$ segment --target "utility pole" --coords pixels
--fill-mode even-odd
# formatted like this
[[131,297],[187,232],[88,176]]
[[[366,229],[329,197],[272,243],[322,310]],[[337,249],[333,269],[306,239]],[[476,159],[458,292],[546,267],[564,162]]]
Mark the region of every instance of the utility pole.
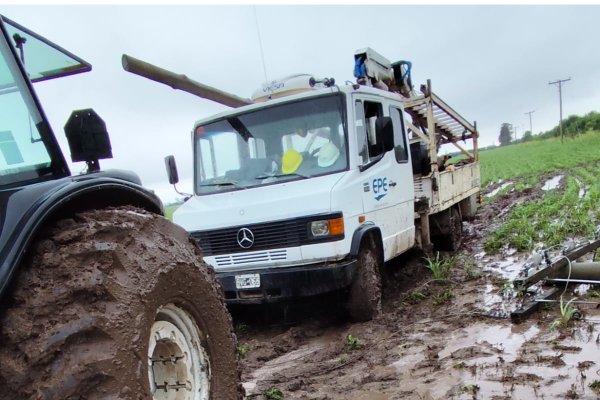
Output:
[[534,110],[527,112],[524,114],[529,115],[530,128],[530,132],[532,136],[533,135],[532,124],[532,119],[531,114],[535,112],[535,110]]
[[516,144],[517,138],[517,130],[518,126],[512,125],[514,136],[514,140]]
[[553,81],[555,82],[549,82],[549,85],[556,84],[558,84],[559,91],[559,95],[560,115],[560,119],[559,126],[561,137],[561,143],[563,143],[563,138],[562,117],[562,83],[565,82],[572,80],[569,77],[568,79]]

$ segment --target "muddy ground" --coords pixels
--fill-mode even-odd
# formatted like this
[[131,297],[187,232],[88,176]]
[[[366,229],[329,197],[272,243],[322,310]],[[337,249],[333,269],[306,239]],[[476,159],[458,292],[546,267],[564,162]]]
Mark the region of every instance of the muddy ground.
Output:
[[[482,244],[486,234],[497,226],[499,218],[520,200],[541,196],[541,189],[506,195],[483,206],[474,222],[465,223],[465,239],[450,279],[441,283],[433,281],[420,253],[414,252],[386,266],[387,272],[382,315],[368,323],[350,323],[333,298],[322,298],[291,307],[251,308],[233,309],[242,362],[244,387],[250,399],[481,399],[547,399],[564,398],[597,399],[600,395],[596,386],[600,386],[600,311],[591,295],[595,288],[579,287],[576,296],[593,304],[576,304],[582,316],[562,328],[553,328],[553,324],[561,316],[558,303],[547,303],[520,324],[512,323],[509,314],[523,301],[506,284],[517,276],[527,256],[505,249],[502,254],[491,256],[485,254]],[[565,295],[571,298],[576,285],[570,284]]]

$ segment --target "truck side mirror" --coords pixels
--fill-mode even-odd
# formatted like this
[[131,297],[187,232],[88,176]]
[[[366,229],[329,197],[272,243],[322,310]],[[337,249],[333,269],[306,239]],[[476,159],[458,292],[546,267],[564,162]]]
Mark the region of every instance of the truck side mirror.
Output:
[[64,129],[68,142],[71,154],[71,158],[73,162],[84,161],[87,163],[89,172],[97,171],[100,169],[98,159],[112,158],[112,151],[109,136],[104,122],[96,113],[93,109],[74,110],[66,123]]
[[179,182],[177,166],[176,165],[175,158],[173,155],[169,155],[165,157],[165,164],[169,181],[170,184],[176,184]]
[[383,151],[386,152],[393,150],[394,146],[393,127],[392,121],[390,117],[378,117],[376,121],[376,132],[377,142],[383,144]]

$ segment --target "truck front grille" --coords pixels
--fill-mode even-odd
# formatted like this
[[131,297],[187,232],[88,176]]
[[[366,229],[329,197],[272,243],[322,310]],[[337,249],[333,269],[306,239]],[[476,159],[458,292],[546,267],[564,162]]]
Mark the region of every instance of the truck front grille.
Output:
[[270,251],[232,254],[217,256],[215,258],[217,266],[222,267],[240,265],[251,265],[255,263],[260,263],[278,261],[285,261],[287,257],[287,250],[274,250]]
[[[203,252],[204,256],[214,256],[224,254],[248,253],[244,255],[252,258],[254,253],[258,251],[300,246],[311,243],[343,239],[343,235],[335,237],[329,237],[319,240],[312,238],[309,232],[309,221],[341,217],[341,212],[333,214],[319,215],[276,221],[265,223],[244,225],[216,230],[191,232],[191,236],[197,241]],[[238,242],[238,233],[245,228],[251,230],[254,240],[251,246],[244,248]],[[263,252],[261,257],[272,257],[275,252]]]

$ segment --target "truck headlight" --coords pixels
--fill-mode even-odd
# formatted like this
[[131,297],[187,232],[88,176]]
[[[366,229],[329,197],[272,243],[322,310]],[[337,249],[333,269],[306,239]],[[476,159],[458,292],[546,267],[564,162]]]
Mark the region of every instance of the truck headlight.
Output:
[[318,238],[330,236],[339,236],[344,234],[344,222],[342,217],[332,219],[311,221],[310,224],[310,231],[313,237]]

